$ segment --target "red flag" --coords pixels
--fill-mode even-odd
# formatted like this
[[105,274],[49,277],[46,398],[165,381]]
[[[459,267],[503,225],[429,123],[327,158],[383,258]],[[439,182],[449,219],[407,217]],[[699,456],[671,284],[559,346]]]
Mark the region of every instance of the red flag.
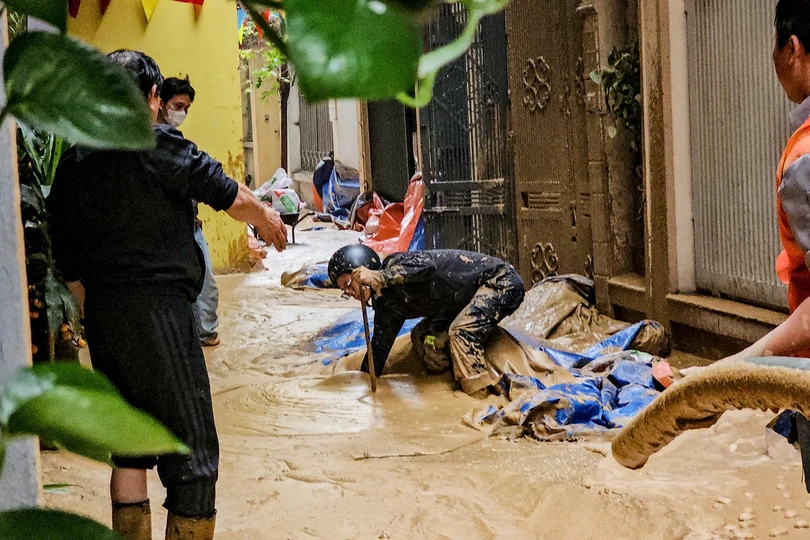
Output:
[[204,2],[204,0],[174,0],[176,1],[186,3],[190,3],[198,6],[202,6]]
[[103,15],[105,14],[111,0],[99,0],[99,5],[102,16]]
[[72,18],[76,18],[78,14],[80,6],[80,1],[82,0],[69,0],[69,14]]

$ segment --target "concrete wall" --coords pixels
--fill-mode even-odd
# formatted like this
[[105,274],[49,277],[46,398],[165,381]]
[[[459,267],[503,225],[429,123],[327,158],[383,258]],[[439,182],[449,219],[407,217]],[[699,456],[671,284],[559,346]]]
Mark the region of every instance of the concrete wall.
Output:
[[[30,330],[28,319],[27,283],[25,271],[23,234],[20,210],[20,196],[18,184],[16,146],[14,142],[13,121],[7,121],[0,128],[0,247],[0,301],[0,385],[20,368],[31,363]],[[39,501],[39,482],[38,455],[33,439],[14,441],[9,445],[0,481],[0,510],[36,506]],[[0,57],[5,51],[6,27],[6,15],[0,21]],[[5,102],[4,87],[0,83],[0,102]]]
[[[91,43],[106,53],[123,47],[140,50],[155,58],[165,76],[188,75],[197,92],[195,102],[182,128],[183,133],[203,150],[222,162],[226,172],[237,181],[244,181],[241,110],[236,17],[236,5],[226,0],[208,0],[203,7],[199,17],[195,21],[193,6],[187,3],[168,1],[158,2],[151,19],[148,23],[140,0],[118,0],[111,2],[103,17],[97,3],[83,1],[77,18],[69,20],[68,30],[71,34]],[[201,205],[201,213],[214,267],[219,270],[231,270],[244,267],[247,263],[247,247],[245,227],[223,213],[217,213]]]
[[[262,88],[251,92],[248,96],[251,102],[253,133],[253,168],[257,187],[269,180],[281,165],[281,105],[279,96],[277,92],[264,96],[268,88],[273,85],[274,80],[267,80]],[[261,55],[257,54],[249,63],[251,73],[262,65]]]

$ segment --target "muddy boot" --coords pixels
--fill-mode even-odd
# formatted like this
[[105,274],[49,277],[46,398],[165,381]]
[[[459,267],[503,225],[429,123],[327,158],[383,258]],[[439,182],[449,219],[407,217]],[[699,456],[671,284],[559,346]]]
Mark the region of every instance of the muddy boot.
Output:
[[113,503],[112,516],[113,530],[119,534],[123,540],[152,540],[151,527],[151,512],[149,500],[138,503]]
[[215,521],[216,517],[215,515],[208,518],[187,518],[179,516],[170,512],[168,515],[165,540],[210,540],[214,538]]

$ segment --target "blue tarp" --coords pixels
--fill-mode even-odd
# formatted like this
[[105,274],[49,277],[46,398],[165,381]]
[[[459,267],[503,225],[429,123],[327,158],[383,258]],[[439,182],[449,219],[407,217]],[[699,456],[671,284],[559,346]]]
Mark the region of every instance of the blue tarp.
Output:
[[[548,386],[535,377],[508,373],[503,375],[499,383],[501,392],[510,402],[503,407],[489,406],[483,410],[474,412],[469,421],[475,428],[495,430],[503,426],[519,426],[539,437],[561,436],[568,439],[587,433],[622,427],[659,394],[652,375],[652,362],[656,358],[648,354],[633,351],[615,353],[616,348],[621,347],[626,350],[643,326],[640,322],[612,336],[591,349],[584,355],[569,353],[540,346],[538,341],[517,332],[510,332],[527,346],[540,349],[576,377],[575,381]],[[357,309],[342,317],[336,324],[322,332],[313,342],[313,352],[323,354],[322,364],[328,365],[342,357],[366,348],[361,311]],[[599,374],[586,373],[581,369],[598,359],[601,365]],[[418,323],[419,319],[407,321],[399,335],[406,335]],[[373,312],[369,309],[370,324],[373,332]],[[611,351],[600,356],[599,351]]]
[[[336,323],[319,334],[312,343],[313,352],[325,354],[322,360],[322,365],[328,365],[343,357],[361,350],[365,349],[366,345],[362,314],[362,310],[358,309],[341,317]],[[398,336],[409,334],[420,319],[407,320]],[[373,322],[374,314],[373,309],[369,307],[368,312],[370,330],[373,334]]]

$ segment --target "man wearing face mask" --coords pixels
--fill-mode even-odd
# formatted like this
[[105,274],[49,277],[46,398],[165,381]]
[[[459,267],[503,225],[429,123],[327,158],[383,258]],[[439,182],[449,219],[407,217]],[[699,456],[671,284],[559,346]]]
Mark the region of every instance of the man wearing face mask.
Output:
[[[217,312],[219,291],[214,277],[212,264],[208,245],[202,230],[202,221],[198,219],[198,204],[194,200],[195,232],[195,240],[203,254],[205,265],[205,272],[203,288],[194,305],[194,313],[198,328],[199,336],[202,346],[217,346],[220,342],[217,330],[218,326],[218,317]],[[190,84],[188,76],[182,79],[176,77],[166,78],[160,91],[161,105],[158,121],[177,129],[183,123],[195,98],[196,91]]]

